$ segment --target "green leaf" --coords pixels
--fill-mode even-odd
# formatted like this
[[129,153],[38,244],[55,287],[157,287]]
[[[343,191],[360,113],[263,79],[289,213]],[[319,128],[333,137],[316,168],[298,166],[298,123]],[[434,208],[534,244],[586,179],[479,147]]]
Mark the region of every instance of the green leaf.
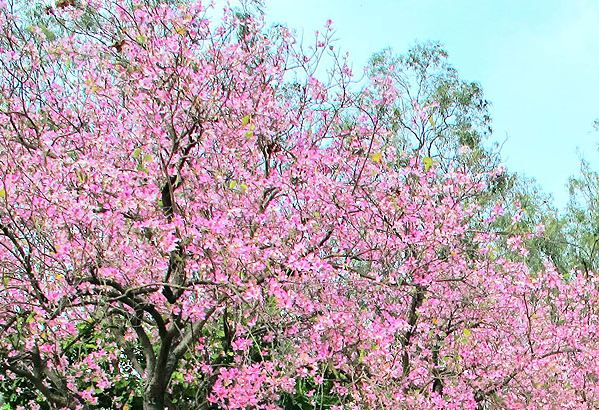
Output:
[[433,114],[429,115],[428,120],[431,125],[431,126],[435,127],[436,124],[434,118],[433,120],[433,115],[431,115]]
[[427,171],[432,167],[433,163],[433,159],[430,157],[425,157],[423,158],[424,170]]
[[6,196],[6,190],[3,188],[1,188],[0,191],[0,199],[3,198],[7,197]]
[[137,167],[137,171],[143,172],[147,174],[149,173],[149,170],[143,165],[143,161],[140,161],[140,162]]
[[41,25],[40,28],[44,34],[47,40],[51,41],[55,40],[56,36],[55,34],[44,25]]
[[172,379],[179,382],[183,382],[184,380],[184,375],[180,372],[174,372],[172,376]]
[[132,156],[133,158],[138,159],[141,157],[141,149],[139,148],[137,148],[133,151]]
[[145,45],[147,38],[143,35],[141,34],[136,37],[136,41],[141,45]]
[[242,125],[244,126],[248,125],[251,121],[251,116],[249,115],[247,115],[242,118]]
[[86,174],[82,171],[80,170],[76,170],[75,173],[79,182],[81,183],[85,183],[87,180],[88,179]]

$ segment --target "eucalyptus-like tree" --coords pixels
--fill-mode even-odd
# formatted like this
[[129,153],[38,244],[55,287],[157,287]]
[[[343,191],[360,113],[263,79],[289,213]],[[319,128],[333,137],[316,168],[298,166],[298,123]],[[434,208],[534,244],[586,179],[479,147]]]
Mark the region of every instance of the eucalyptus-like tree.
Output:
[[492,132],[489,108],[490,104],[484,97],[482,89],[479,84],[463,80],[456,69],[450,64],[447,51],[438,42],[417,43],[405,53],[397,54],[392,49],[387,49],[373,55],[367,68],[367,73],[372,85],[372,93],[378,95],[381,88],[389,90],[389,84],[399,96],[393,104],[374,105],[389,127],[394,131],[396,144],[406,151],[413,151],[432,158],[443,169],[459,163],[479,172],[487,171],[499,165],[498,147],[490,146],[488,138]]

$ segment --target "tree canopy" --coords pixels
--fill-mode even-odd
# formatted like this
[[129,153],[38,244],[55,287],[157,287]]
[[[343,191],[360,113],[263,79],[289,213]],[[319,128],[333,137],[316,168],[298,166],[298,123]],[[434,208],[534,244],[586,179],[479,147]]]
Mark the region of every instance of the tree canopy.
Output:
[[[0,2],[0,389],[11,408],[270,409],[595,408],[599,403],[598,283],[592,274],[565,274],[541,253],[533,270],[526,259],[533,241],[544,236],[542,227],[523,224],[522,206],[502,207],[498,196],[509,177],[504,170],[480,159],[492,156],[480,145],[490,123],[480,89],[440,63],[445,53],[436,45],[418,48],[397,62],[385,54],[373,57],[370,85],[358,90],[348,64],[331,44],[332,28],[328,22],[311,44],[299,44],[287,27],[266,28],[258,16],[226,10],[221,18],[199,1],[59,1],[27,19],[24,4]],[[399,70],[412,70],[423,90],[415,99]],[[464,160],[463,146],[481,153],[478,160]],[[441,73],[425,82],[430,64]],[[317,67],[329,63],[327,76]]]

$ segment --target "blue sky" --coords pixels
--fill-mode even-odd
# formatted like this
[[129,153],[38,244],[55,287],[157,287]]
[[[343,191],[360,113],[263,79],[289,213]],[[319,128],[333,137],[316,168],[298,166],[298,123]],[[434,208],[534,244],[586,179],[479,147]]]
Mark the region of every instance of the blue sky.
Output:
[[563,208],[568,198],[566,185],[569,177],[578,173],[581,155],[599,168],[598,142],[599,132],[593,131],[593,121],[599,117],[599,0],[591,0],[315,0],[266,0],[266,15],[269,22],[283,23],[308,37],[323,26],[327,19],[333,19],[338,47],[349,52],[356,74],[360,71],[372,53],[389,46],[399,52],[405,51],[417,41],[439,40],[449,52],[449,61],[466,80],[480,83],[491,105],[495,140],[503,143],[502,155],[507,168],[536,179],[542,188],[554,197],[556,205]]

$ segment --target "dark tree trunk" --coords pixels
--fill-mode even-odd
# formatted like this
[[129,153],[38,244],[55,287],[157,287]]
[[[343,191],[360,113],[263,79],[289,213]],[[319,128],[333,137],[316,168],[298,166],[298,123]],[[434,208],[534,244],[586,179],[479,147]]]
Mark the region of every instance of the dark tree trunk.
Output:
[[152,391],[155,389],[151,389],[145,393],[144,396],[143,406],[143,410],[165,410],[165,397],[164,391],[160,392],[156,391]]
[[[143,404],[143,410],[166,410],[167,396],[166,391],[173,371],[168,369],[169,360],[168,359],[169,353],[171,346],[171,341],[169,337],[167,340],[163,340],[161,346],[155,368],[152,376],[145,388]],[[175,366],[173,364],[172,369],[174,370]]]

